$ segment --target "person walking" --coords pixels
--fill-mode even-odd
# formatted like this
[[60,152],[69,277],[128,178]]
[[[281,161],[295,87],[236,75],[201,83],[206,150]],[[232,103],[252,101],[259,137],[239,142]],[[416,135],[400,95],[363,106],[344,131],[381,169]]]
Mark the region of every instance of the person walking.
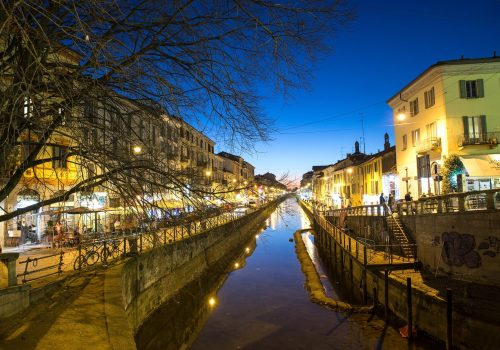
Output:
[[408,192],[405,196],[405,201],[410,202],[412,201],[411,192]]

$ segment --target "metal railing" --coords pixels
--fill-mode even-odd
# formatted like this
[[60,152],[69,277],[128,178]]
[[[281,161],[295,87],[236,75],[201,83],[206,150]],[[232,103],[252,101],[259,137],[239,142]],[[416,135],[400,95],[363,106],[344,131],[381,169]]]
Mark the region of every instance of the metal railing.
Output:
[[415,150],[419,153],[421,153],[429,151],[436,151],[440,149],[441,147],[441,138],[433,137],[435,138],[430,138],[422,140],[421,140]]
[[[325,216],[314,210],[313,206],[307,206],[311,209],[316,221],[322,228],[326,232],[337,241],[340,246],[353,257],[361,263],[365,265],[381,265],[397,263],[416,262],[416,254],[412,257],[407,257],[403,255],[404,248],[402,244],[394,244],[390,238],[388,244],[375,244],[375,242],[364,238],[358,239],[352,236],[347,232],[337,227],[325,218]],[[416,244],[409,243],[404,245],[416,252]]]
[[97,264],[107,264],[121,257],[138,254],[159,246],[171,244],[178,241],[201,234],[212,229],[234,222],[242,220],[251,220],[254,213],[270,205],[273,201],[263,203],[259,208],[250,208],[244,213],[225,212],[219,215],[189,222],[174,222],[172,226],[160,227],[153,225],[133,230],[123,230],[111,233],[98,232],[91,235],[80,236],[77,244],[72,247],[65,245],[61,245],[61,249],[58,253],[36,256],[29,256],[18,264],[24,265],[24,269],[16,275],[25,283],[74,269],[78,271],[83,270]]
[[[20,265],[25,265],[23,273],[17,274],[17,278],[22,277],[22,283],[24,283],[53,275],[62,273],[63,269],[62,268],[64,264],[64,254],[65,254],[62,250],[61,252],[49,255],[32,258],[28,257],[24,260],[19,262]],[[57,263],[54,263],[52,258],[57,256],[59,257]]]
[[500,140],[500,133],[496,132],[488,132],[484,133],[472,133],[459,135],[458,140],[458,144],[460,147],[464,146],[473,145],[477,145],[488,144],[495,147]]
[[435,214],[463,212],[493,210],[500,210],[500,189],[491,189],[493,190],[475,191],[449,194],[438,196],[423,197],[416,201],[408,202],[404,202],[396,204],[395,209],[400,215],[412,215]]

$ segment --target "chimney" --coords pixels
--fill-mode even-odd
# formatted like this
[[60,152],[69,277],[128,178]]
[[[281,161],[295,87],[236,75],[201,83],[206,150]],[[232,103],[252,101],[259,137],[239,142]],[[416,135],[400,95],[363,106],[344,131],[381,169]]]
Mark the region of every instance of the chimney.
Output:
[[385,133],[384,138],[384,150],[386,151],[390,149],[389,137],[388,133]]

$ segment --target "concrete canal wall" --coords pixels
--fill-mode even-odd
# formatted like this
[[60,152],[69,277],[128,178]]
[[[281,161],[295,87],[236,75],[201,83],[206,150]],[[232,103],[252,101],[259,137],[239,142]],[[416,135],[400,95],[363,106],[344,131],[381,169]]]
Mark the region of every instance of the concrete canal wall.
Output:
[[421,215],[402,215],[401,220],[407,232],[409,232],[417,244],[417,251],[418,257],[423,263],[425,268],[433,272],[455,275],[464,280],[500,286],[500,211],[490,211],[474,212],[469,212]]
[[[454,305],[453,314],[453,333],[454,345],[470,349],[495,349],[500,342],[499,326],[495,320],[491,320],[479,310],[472,310],[464,305]],[[437,290],[426,285],[417,279],[413,284],[412,295],[413,325],[437,339],[445,341],[447,333],[447,318],[445,296],[441,295]],[[335,239],[315,223],[315,230],[319,248],[323,258],[332,266],[336,273],[354,294],[359,296],[363,296],[364,272],[364,265],[348,254]],[[388,290],[389,300],[388,305],[392,313],[402,320],[407,320],[407,303],[408,299],[405,274],[392,272],[389,276]],[[366,270],[366,288],[370,297],[375,287],[377,291],[377,299],[382,303],[384,302],[385,286],[385,279],[384,272]],[[312,222],[315,222],[311,212],[306,207],[302,206]],[[420,225],[424,223],[414,220],[415,224]]]
[[134,334],[150,314],[184,286],[196,279],[209,268],[224,259],[230,260],[241,254],[249,240],[263,225],[265,221],[276,208],[278,203],[273,203],[266,207],[242,218],[209,231],[169,245],[160,247],[127,260],[121,269],[121,290],[126,316]]

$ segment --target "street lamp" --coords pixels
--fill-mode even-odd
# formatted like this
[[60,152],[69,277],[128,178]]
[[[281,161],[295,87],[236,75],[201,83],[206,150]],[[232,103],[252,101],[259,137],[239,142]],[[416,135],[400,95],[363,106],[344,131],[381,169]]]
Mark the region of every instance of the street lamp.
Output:
[[403,121],[406,119],[406,114],[402,112],[397,115],[397,119],[402,122]]
[[142,151],[142,147],[138,145],[135,145],[132,150],[133,150],[133,153],[137,155],[141,153]]
[[209,177],[211,176],[211,171],[209,170],[208,169],[205,173],[206,176]]

